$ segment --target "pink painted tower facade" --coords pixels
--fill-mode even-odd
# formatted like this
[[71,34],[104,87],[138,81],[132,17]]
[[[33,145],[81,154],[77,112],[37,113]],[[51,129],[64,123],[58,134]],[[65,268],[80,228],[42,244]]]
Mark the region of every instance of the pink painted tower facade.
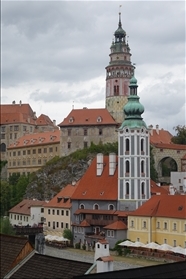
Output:
[[121,17],[121,13],[119,13],[119,19],[118,28],[114,34],[114,39],[110,48],[111,52],[109,55],[110,56],[110,60],[109,64],[106,68],[106,107],[117,123],[121,124],[124,118],[123,107],[127,103],[128,99],[127,98],[129,94],[129,82],[133,75],[135,67],[131,62],[131,55],[129,46],[126,40],[126,32],[122,28]]

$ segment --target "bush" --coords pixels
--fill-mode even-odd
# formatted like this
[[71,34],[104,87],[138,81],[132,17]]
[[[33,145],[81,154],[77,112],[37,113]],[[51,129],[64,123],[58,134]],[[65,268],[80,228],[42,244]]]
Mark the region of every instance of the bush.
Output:
[[80,243],[76,243],[75,246],[76,249],[80,249]]
[[84,243],[82,246],[83,251],[84,250],[86,249],[86,245]]

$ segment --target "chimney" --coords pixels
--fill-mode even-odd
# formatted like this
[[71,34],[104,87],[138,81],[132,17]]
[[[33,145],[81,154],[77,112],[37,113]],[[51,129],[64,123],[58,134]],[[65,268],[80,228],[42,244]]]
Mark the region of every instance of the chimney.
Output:
[[21,106],[22,105],[22,101],[20,99],[19,105]]
[[95,244],[95,251],[94,262],[97,262],[97,273],[104,272],[114,271],[113,270],[113,258],[110,256],[109,247],[108,241],[104,239],[100,240]]
[[97,176],[101,176],[101,175],[103,171],[103,154],[102,153],[98,153],[97,156]]
[[14,105],[16,104],[15,100],[11,103]]
[[148,127],[150,131],[150,135],[153,136],[153,125],[149,125]]
[[159,136],[159,125],[156,125],[156,132]]
[[53,120],[53,125],[56,126],[56,120]]
[[37,119],[36,114],[36,112],[33,112],[34,116],[32,117],[35,119]]
[[109,175],[114,175],[116,168],[116,154],[114,153],[110,153],[109,156]]

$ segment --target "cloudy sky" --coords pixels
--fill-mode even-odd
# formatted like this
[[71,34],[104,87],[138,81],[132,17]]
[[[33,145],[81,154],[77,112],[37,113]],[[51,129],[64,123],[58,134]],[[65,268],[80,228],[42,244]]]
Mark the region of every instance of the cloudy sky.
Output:
[[42,113],[47,115],[58,124],[68,115],[73,107],[77,109],[85,107],[92,108],[105,108],[105,79],[106,75],[105,68],[109,63],[110,48],[114,33],[118,26],[118,15],[120,6],[122,25],[128,36],[128,40],[132,55],[131,62],[136,64],[135,75],[138,81],[138,94],[145,109],[143,117],[147,125],[158,125],[174,134],[173,126],[185,125],[186,110],[185,77],[185,1],[56,1],[4,1],[1,4],[1,103],[9,105],[13,101],[25,103],[29,103],[38,116]]

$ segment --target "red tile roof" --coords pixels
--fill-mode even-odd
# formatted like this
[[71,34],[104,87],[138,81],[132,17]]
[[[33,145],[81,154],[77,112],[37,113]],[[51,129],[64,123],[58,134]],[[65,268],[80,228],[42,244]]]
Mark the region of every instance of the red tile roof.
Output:
[[78,183],[75,185],[70,185],[70,184],[66,186],[53,198],[47,203],[46,202],[45,207],[65,208],[71,208],[71,199],[70,199],[72,195],[77,187]]
[[82,227],[90,227],[90,224],[85,220],[83,220],[80,224],[79,226]]
[[116,201],[118,197],[118,189],[117,185],[118,177],[118,170],[117,165],[114,175],[109,175],[109,156],[104,156],[103,159],[103,165],[104,163],[103,171],[101,176],[97,176],[96,172],[97,164],[97,158],[93,159],[92,163],[84,175],[79,182],[79,184],[76,190],[72,196],[72,199],[91,200],[114,200]]
[[169,185],[168,188],[165,189],[164,187],[160,186],[159,186],[152,180],[150,180],[151,192],[151,194],[156,194],[161,193],[159,194],[164,194],[168,195],[169,193]]
[[10,213],[15,213],[20,214],[29,215],[31,214],[30,209],[30,207],[35,206],[45,207],[43,206],[47,203],[45,201],[33,200],[25,199],[23,200],[15,206],[10,209],[9,212]]
[[174,143],[170,144],[158,143],[152,145],[155,146],[157,148],[163,149],[167,149],[182,150],[186,150],[186,145],[176,144],[172,144]]
[[140,207],[136,210],[135,211],[128,214],[130,216],[148,216],[159,217],[176,218],[185,219],[186,217],[186,195],[154,195]]
[[150,143],[152,144],[159,143],[163,143],[170,144],[171,142],[171,140],[173,136],[170,132],[163,129],[158,129],[158,133],[156,129],[152,129],[150,133]]
[[43,125],[41,126],[47,125],[53,126],[51,125],[53,125],[53,121],[51,121],[51,119],[46,115],[42,114],[37,118],[36,123],[38,126]]
[[117,230],[123,230],[127,229],[127,225],[121,221],[119,220],[115,222],[104,227],[104,229]]
[[131,211],[120,211],[118,210],[114,213],[118,215],[118,217],[127,217],[129,212]]
[[108,262],[113,261],[113,257],[111,256],[104,256],[100,257],[96,260],[99,261]]
[[48,144],[59,143],[60,141],[60,130],[57,130],[53,131],[37,133],[27,134],[17,139],[16,140],[16,141],[8,146],[8,149],[13,149],[23,147],[43,145]]
[[85,108],[83,109],[73,109],[69,114],[58,126],[62,127],[67,126],[90,125],[106,125],[104,124],[111,125],[115,125],[117,124],[110,114],[107,109],[103,108],[97,109],[91,109]]

